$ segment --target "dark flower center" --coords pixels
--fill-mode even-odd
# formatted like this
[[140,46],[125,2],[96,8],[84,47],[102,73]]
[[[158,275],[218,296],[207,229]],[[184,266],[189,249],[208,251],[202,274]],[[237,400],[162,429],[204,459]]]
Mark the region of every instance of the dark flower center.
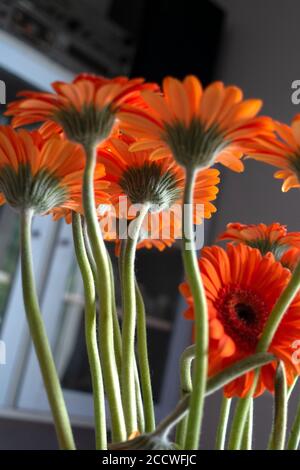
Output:
[[171,124],[167,123],[163,126],[166,128],[162,137],[169,147],[174,157],[179,164],[186,168],[193,166],[196,167],[204,168],[212,165],[217,156],[228,144],[219,130],[216,125],[210,127],[206,129],[203,123],[198,119],[194,118],[187,127],[180,121],[176,121]]
[[21,164],[16,173],[12,167],[8,166],[0,168],[0,190],[4,195],[8,204],[18,210],[29,208],[33,209],[35,213],[44,213],[56,207],[58,207],[65,202],[68,196],[66,189],[60,186],[58,178],[45,169],[40,170],[34,175],[32,175],[30,164]]
[[150,211],[157,212],[170,208],[180,196],[180,190],[177,183],[176,178],[171,171],[165,171],[161,165],[155,162],[147,162],[141,166],[128,168],[124,173],[120,182],[121,187],[130,200],[132,204],[142,204],[146,203],[150,204]]
[[236,344],[239,350],[243,352],[251,352],[255,350],[257,344],[269,314],[269,310],[263,299],[252,290],[244,289],[235,285],[230,285],[220,291],[218,298],[215,303],[217,311],[218,318],[221,322],[227,335],[231,337]]
[[115,121],[115,115],[111,107],[107,106],[101,109],[93,105],[84,105],[79,112],[75,107],[66,108],[62,109],[55,114],[54,120],[61,125],[69,140],[85,145],[86,144],[96,144],[109,137]]

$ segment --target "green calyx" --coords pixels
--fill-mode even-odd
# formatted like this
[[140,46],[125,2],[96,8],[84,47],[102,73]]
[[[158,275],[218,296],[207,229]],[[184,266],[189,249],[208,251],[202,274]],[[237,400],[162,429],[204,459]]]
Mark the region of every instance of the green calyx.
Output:
[[130,200],[134,204],[143,204],[148,203],[150,206],[149,211],[156,212],[170,208],[178,198],[180,193],[175,176],[171,171],[165,171],[160,163],[152,162],[147,162],[141,166],[128,168],[124,173],[120,182],[120,185]]
[[268,239],[257,239],[255,240],[247,241],[247,245],[253,248],[257,248],[261,253],[263,256],[270,252],[273,253],[274,256],[277,261],[280,261],[281,258],[284,253],[289,247],[288,245],[281,244],[281,245],[275,242],[272,242]]
[[67,109],[63,109],[55,114],[54,119],[57,123],[61,125],[69,140],[83,145],[90,144],[96,144],[109,137],[115,120],[115,115],[110,106],[107,106],[101,109],[93,105],[84,105],[82,109],[79,112],[74,106]]
[[203,168],[211,166],[213,164],[216,157],[228,144],[221,133],[215,125],[205,129],[204,125],[199,119],[193,118],[188,126],[186,126],[180,121],[176,121],[171,124],[165,124],[165,130],[163,136],[163,138],[171,150],[174,157],[179,164],[185,168]]
[[66,189],[60,186],[58,178],[45,169],[40,170],[34,175],[33,175],[29,164],[23,164],[18,167],[17,173],[11,166],[5,166],[0,169],[0,190],[4,195],[7,203],[17,210],[31,209],[36,213],[44,213],[62,204],[66,201],[68,195]]

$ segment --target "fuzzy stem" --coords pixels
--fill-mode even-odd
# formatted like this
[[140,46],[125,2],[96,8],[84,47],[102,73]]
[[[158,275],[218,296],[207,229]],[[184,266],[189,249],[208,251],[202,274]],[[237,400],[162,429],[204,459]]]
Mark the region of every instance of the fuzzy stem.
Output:
[[31,210],[24,209],[20,216],[20,232],[22,283],[24,304],[28,323],[32,339],[39,364],[48,398],[54,421],[57,436],[60,448],[67,450],[74,450],[75,446],[71,426],[62,391],[44,324],[39,306],[34,277],[32,256],[31,239],[31,229],[33,213]]
[[81,219],[79,214],[73,212],[72,217],[72,223],[74,246],[78,264],[81,272],[84,287],[85,299],[85,336],[90,369],[92,382],[94,406],[95,431],[96,437],[96,450],[107,450],[106,418],[105,407],[105,402],[102,373],[98,349],[96,325],[96,303],[94,278],[86,252],[82,230]]
[[136,311],[136,302],[135,279],[134,266],[136,249],[140,228],[149,207],[146,203],[142,207],[138,216],[131,223],[131,232],[128,236],[123,256],[122,263],[123,309],[122,342],[122,378],[121,376],[123,405],[126,427],[128,436],[138,429],[137,418],[137,413],[135,401],[135,380],[134,369],[135,353],[134,349],[135,343]]
[[269,448],[271,450],[283,450],[285,446],[286,431],[287,423],[287,386],[285,370],[283,362],[279,362],[276,372],[275,381],[275,387],[274,402],[275,400],[273,426],[270,439]]
[[99,335],[98,340],[102,363],[105,389],[108,399],[110,409],[112,429],[112,437],[114,441],[121,441],[126,439],[126,431],[122,406],[120,386],[115,356],[113,336],[113,327],[111,293],[110,274],[106,248],[102,235],[98,221],[94,199],[94,173],[96,161],[95,149],[93,145],[85,145],[86,157],[86,163],[83,181],[83,204],[88,234],[97,270],[97,289],[100,307],[99,330]]
[[148,355],[147,340],[146,315],[145,308],[142,295],[136,280],[135,282],[137,310],[137,352],[141,383],[142,393],[144,405],[145,427],[145,432],[152,432],[155,428],[155,416],[154,411],[151,378]]
[[[195,346],[191,345],[185,349],[181,356],[180,361],[180,372],[181,392],[181,396],[184,397],[186,393],[191,393],[192,389],[192,383],[191,370],[192,362],[195,356]],[[188,415],[186,415],[178,424],[176,428],[176,443],[179,448],[183,448],[186,437],[186,431],[187,427]]]
[[207,374],[208,331],[208,317],[205,292],[203,285],[197,258],[196,249],[193,237],[193,199],[194,185],[196,173],[195,169],[187,169],[183,201],[183,244],[182,251],[185,270],[194,301],[195,323],[195,353],[194,366],[193,389],[190,402],[190,410],[188,418],[185,444],[184,448],[188,450],[198,449],[200,438],[204,404]]
[[244,429],[241,445],[241,449],[244,450],[251,450],[252,446],[253,426],[253,409],[254,401],[252,398],[250,404],[248,411],[246,422]]
[[225,450],[226,435],[231,404],[231,399],[223,396],[222,400],[220,413],[220,417],[217,430],[216,441],[215,449],[218,450]]

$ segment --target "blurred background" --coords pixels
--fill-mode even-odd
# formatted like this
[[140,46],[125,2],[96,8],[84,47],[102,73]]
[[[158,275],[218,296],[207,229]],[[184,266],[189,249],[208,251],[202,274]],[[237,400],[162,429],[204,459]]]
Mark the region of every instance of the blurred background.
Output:
[[[298,40],[300,4],[293,0],[204,0],[200,2],[167,0],[85,0],[84,4],[79,0],[0,0],[0,80],[5,81],[7,101],[13,100],[20,89],[49,90],[52,80],[69,80],[78,72],[86,71],[111,76],[123,74],[160,82],[165,75],[172,75],[181,78],[188,74],[195,74],[206,84],[215,79],[240,86],[247,97],[255,97],[264,99],[263,112],[286,122],[300,110],[291,102],[292,82],[299,78]],[[79,449],[93,448],[91,388],[83,334],[83,301],[81,281],[74,257],[70,228],[64,223],[53,223],[49,217],[34,220],[33,243],[37,287],[44,316]],[[0,449],[56,449],[56,443],[36,359],[29,340],[22,303],[18,251],[18,219],[8,207],[1,207],[0,215],[0,338],[6,344],[6,364],[0,364]],[[191,324],[182,318],[183,302],[176,293],[183,276],[179,247],[175,246],[160,254],[155,251],[139,250],[137,262],[137,275],[143,291],[148,312],[149,346],[157,416],[161,418],[176,404],[179,389],[178,362],[181,352],[191,342]],[[287,225],[291,232],[299,229],[296,191],[282,195],[279,182],[272,179],[272,168],[249,161],[244,174],[235,174],[223,169],[219,195],[216,204],[219,212],[205,225],[205,244],[213,243],[228,222],[257,223],[278,221]],[[254,444],[257,449],[265,447],[269,428],[272,397],[266,395],[256,401]],[[218,418],[220,397],[216,395],[207,400],[206,418],[202,441],[203,448],[212,448]],[[0,104],[0,122],[4,125],[7,121],[2,114],[6,107]],[[297,389],[293,395],[291,418],[299,393]]]

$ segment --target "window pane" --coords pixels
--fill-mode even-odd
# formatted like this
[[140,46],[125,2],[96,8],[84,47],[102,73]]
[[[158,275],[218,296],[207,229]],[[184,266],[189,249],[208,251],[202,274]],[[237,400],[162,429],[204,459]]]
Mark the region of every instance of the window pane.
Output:
[[0,260],[0,332],[3,321],[8,298],[13,281],[18,260],[19,248],[19,230],[18,215],[7,206],[0,207],[0,223],[2,228],[0,232],[0,251],[1,255]]

